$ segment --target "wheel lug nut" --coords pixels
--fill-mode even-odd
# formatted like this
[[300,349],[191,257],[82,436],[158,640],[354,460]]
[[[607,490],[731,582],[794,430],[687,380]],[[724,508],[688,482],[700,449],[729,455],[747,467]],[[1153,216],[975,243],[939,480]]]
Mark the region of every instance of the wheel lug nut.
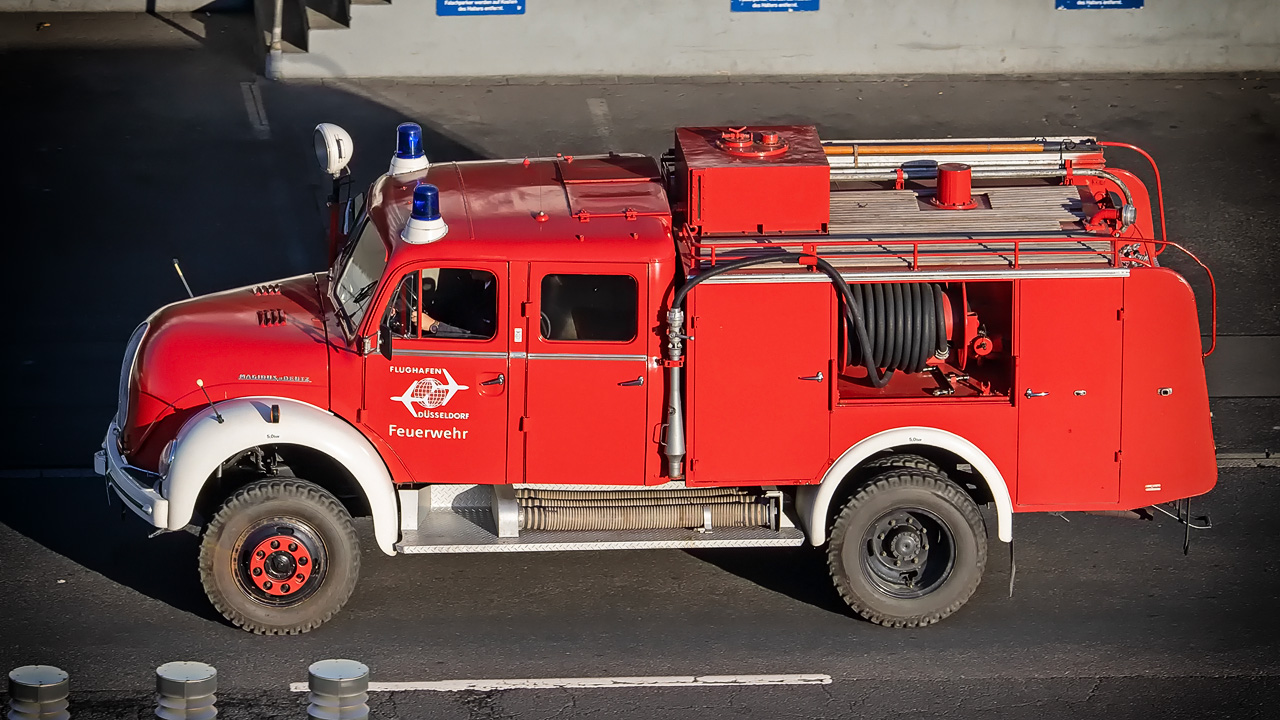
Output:
[[262,572],[262,568],[254,568],[252,572],[254,576],[261,576]]
[[281,543],[277,540],[272,540],[270,544],[270,546],[273,550],[278,549],[279,549]]
[[885,533],[880,533],[879,535],[878,533],[877,539],[881,539],[881,540],[885,538]]
[[281,586],[281,590],[286,593],[290,592],[290,587],[291,586],[286,583]]
[[913,564],[919,564],[919,558],[913,558],[912,561]]
[[264,589],[270,590],[273,586],[272,582],[268,580],[263,583]]
[[288,550],[291,552],[296,552],[299,546],[295,543],[290,543],[288,546]]
[[885,557],[887,556],[887,553],[883,551],[881,551],[880,554],[880,556]]
[[265,552],[260,550],[256,552],[256,556],[259,560],[265,557]]
[[308,558],[306,557],[302,557],[298,559],[299,566],[300,565],[304,566],[308,564]]
[[899,566],[901,565],[901,561],[899,560],[895,560],[894,563],[895,566]]
[[298,573],[295,578],[300,583],[304,581],[305,577],[302,573]]
[[897,522],[896,520],[890,520],[889,523],[890,526],[896,526]]

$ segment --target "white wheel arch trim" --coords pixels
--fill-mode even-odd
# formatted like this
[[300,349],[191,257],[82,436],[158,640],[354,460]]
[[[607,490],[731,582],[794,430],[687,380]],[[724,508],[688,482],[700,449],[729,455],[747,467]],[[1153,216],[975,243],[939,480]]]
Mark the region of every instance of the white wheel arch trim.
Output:
[[[206,481],[222,462],[247,448],[268,444],[287,444],[305,446],[324,453],[346,467],[361,487],[372,513],[376,543],[385,554],[393,555],[399,531],[398,505],[393,482],[384,462],[370,442],[346,421],[319,407],[292,399],[269,397],[247,397],[218,402],[216,407],[224,422],[219,423],[212,409],[202,410],[185,423],[174,440],[173,460],[163,481],[163,495],[169,502],[167,529],[175,531],[186,526],[192,518],[197,499]],[[270,423],[270,407],[279,405],[279,422]]]
[[873,455],[888,449],[917,445],[937,447],[954,453],[972,466],[975,471],[986,483],[994,502],[997,515],[998,538],[1004,542],[1012,542],[1012,504],[1008,488],[1001,473],[987,455],[973,443],[956,434],[935,428],[913,426],[886,430],[863,439],[846,450],[826,472],[820,485],[798,487],[796,499],[801,521],[813,546],[819,546],[826,541],[826,521],[830,504],[841,482],[861,463]]

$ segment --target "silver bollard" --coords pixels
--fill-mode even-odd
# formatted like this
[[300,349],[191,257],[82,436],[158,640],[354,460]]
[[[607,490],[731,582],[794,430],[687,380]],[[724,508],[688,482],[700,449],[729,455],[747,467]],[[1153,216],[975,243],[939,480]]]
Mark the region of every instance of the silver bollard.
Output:
[[178,661],[164,664],[156,668],[156,717],[162,720],[212,720],[217,714],[216,704],[217,673],[215,668],[202,662]]
[[308,717],[320,720],[367,720],[369,716],[368,698],[369,668],[363,664],[352,660],[333,659],[316,662],[310,666],[308,675],[309,693]]
[[8,691],[10,698],[10,709],[6,717],[10,720],[67,720],[71,717],[68,711],[69,675],[59,668],[41,665],[18,667],[9,673]]

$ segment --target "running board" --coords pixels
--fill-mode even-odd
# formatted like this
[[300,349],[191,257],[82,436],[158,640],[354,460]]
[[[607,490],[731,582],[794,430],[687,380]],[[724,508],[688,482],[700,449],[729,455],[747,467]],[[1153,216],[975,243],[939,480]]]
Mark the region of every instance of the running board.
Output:
[[[799,546],[805,543],[805,534],[786,519],[778,530],[762,527],[714,527],[708,529],[572,530],[518,530],[518,536],[509,535],[508,508],[515,495],[511,486],[437,486],[414,491],[401,490],[401,541],[394,546],[402,554],[456,554],[461,553],[714,548]],[[506,526],[500,536],[499,525]]]

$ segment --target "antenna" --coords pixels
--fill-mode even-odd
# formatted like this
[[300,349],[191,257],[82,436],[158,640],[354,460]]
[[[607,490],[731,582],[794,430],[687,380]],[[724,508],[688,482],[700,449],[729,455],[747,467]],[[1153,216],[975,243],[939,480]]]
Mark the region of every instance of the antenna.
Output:
[[[224,420],[209,397],[207,392],[204,388],[204,385],[202,379],[197,379],[195,384],[200,388],[211,408],[214,411],[216,420],[220,424],[224,422]],[[176,266],[176,259],[175,264]]]
[[172,262],[178,275],[188,294],[189,298],[193,298],[194,295],[187,281],[186,280],[177,258],[173,258]]

